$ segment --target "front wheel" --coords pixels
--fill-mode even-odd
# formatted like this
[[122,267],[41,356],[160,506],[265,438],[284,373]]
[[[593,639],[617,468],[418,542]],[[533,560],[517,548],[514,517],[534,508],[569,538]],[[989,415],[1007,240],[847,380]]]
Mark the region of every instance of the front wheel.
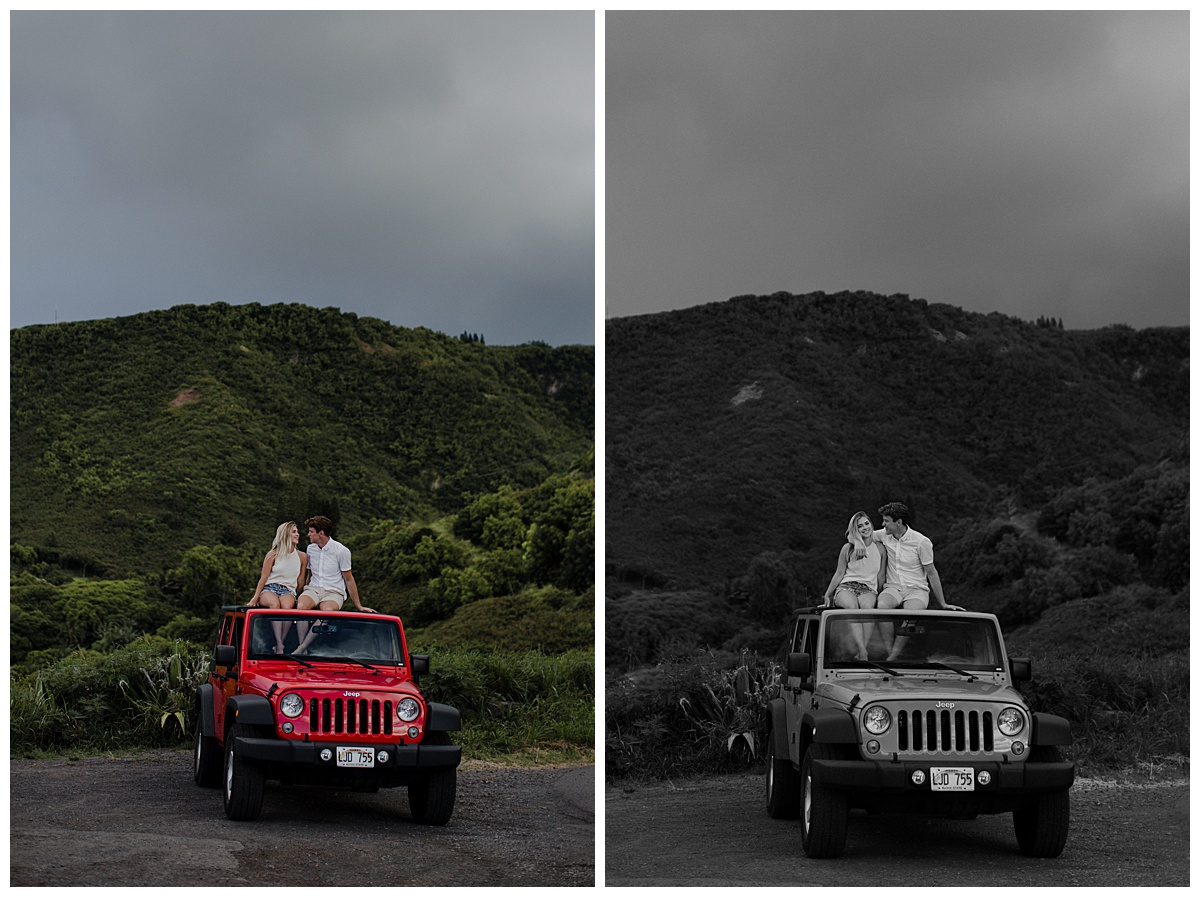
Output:
[[[1013,818],[1015,832],[1020,850],[1024,855],[1042,858],[1057,858],[1064,850],[1069,831],[1070,805],[1069,791],[1063,790],[1039,795],[1026,805],[1014,811]],[[1063,753],[1057,747],[1043,746],[1034,748],[1028,762],[1061,762]]]
[[222,761],[220,746],[215,737],[204,735],[200,716],[198,713],[195,722],[196,732],[194,748],[194,780],[197,785],[203,787],[216,787],[221,783]]
[[781,819],[795,819],[800,815],[801,803],[799,775],[792,766],[788,757],[776,757],[774,733],[769,733],[768,738],[768,752],[766,760],[766,799],[768,815],[772,818]]
[[236,749],[237,739],[241,737],[252,737],[255,733],[250,725],[234,724],[227,735],[225,747],[224,806],[227,817],[237,821],[250,821],[258,818],[262,807],[265,777],[261,766],[243,758]]
[[[408,786],[409,805],[413,820],[428,825],[445,825],[451,817],[456,797],[456,769],[452,768],[427,773],[422,779]],[[448,732],[431,732],[426,734],[425,743],[433,745],[447,745],[451,742]]]
[[812,765],[814,760],[831,760],[841,758],[836,746],[819,743],[811,743],[805,753],[800,774],[801,805],[801,832],[804,851],[810,858],[832,858],[841,855],[845,845],[848,825],[849,803],[847,795],[843,792],[829,788],[814,780]]

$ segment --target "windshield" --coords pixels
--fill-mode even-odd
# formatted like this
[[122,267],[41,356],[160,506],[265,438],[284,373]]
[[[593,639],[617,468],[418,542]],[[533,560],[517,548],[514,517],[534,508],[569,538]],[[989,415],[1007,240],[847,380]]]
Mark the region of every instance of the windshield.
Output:
[[332,618],[262,615],[252,617],[250,633],[249,656],[254,659],[265,659],[283,654],[308,662],[343,660],[368,664],[403,665],[399,628],[395,621],[386,619]]
[[888,617],[851,615],[831,617],[826,628],[825,658],[826,666],[835,668],[861,666],[866,662],[891,667],[922,666],[946,666],[954,669],[993,670],[1002,668],[1001,652],[995,624],[989,619],[922,614],[909,617],[895,616]]

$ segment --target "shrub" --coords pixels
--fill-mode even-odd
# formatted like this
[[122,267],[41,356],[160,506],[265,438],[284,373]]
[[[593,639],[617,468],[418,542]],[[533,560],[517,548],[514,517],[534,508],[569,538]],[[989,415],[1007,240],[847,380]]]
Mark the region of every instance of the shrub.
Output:
[[27,677],[11,676],[11,737],[13,750],[24,751],[76,748],[97,750],[178,743],[188,726],[187,712],[196,687],[205,678],[206,655],[192,646],[146,635],[120,649],[107,654],[82,649]]
[[436,654],[431,671],[421,682],[432,698],[455,706],[463,713],[463,730],[456,738],[469,756],[484,757],[500,754],[525,754],[537,761],[545,751],[560,757],[588,757],[593,749],[595,704],[594,655],[592,651],[571,651],[554,657],[537,652],[507,653],[478,651],[447,651]]
[[777,665],[753,655],[724,656],[708,653],[613,677],[606,686],[605,717],[606,775],[611,778],[632,777],[667,778],[675,776],[725,772],[749,767],[761,756],[765,735],[765,712],[768,688],[777,678]]
[[439,645],[457,649],[519,651],[537,651],[552,655],[575,649],[591,649],[595,641],[593,599],[591,593],[580,596],[546,587],[540,590],[523,592],[519,595],[488,598],[460,608],[450,619],[434,623],[423,629],[406,630],[409,644]]

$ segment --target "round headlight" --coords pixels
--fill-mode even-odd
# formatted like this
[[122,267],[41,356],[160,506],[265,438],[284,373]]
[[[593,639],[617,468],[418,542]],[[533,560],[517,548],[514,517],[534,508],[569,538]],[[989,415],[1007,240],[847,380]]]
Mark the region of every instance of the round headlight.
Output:
[[280,702],[280,709],[284,715],[290,718],[295,718],[301,715],[304,709],[304,701],[300,696],[294,693],[289,693],[282,698]]
[[397,715],[399,719],[406,722],[410,722],[416,719],[420,712],[420,705],[416,700],[410,697],[405,697],[400,700],[397,705]]
[[874,735],[880,735],[888,730],[891,724],[891,716],[887,709],[881,706],[873,706],[866,711],[863,718],[864,726],[868,732]]
[[1024,726],[1024,718],[1022,713],[1016,709],[1011,707],[1005,709],[1000,712],[997,718],[997,726],[1002,734],[1009,737],[1014,736],[1021,732]]

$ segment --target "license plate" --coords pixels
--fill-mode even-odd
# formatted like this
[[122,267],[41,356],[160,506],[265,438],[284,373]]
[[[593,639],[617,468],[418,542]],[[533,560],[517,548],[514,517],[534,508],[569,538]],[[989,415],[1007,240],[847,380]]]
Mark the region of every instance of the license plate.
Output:
[[336,763],[338,767],[363,768],[374,768],[374,749],[354,747],[338,747]]
[[974,770],[970,768],[943,768],[935,767],[930,769],[931,791],[974,791]]

